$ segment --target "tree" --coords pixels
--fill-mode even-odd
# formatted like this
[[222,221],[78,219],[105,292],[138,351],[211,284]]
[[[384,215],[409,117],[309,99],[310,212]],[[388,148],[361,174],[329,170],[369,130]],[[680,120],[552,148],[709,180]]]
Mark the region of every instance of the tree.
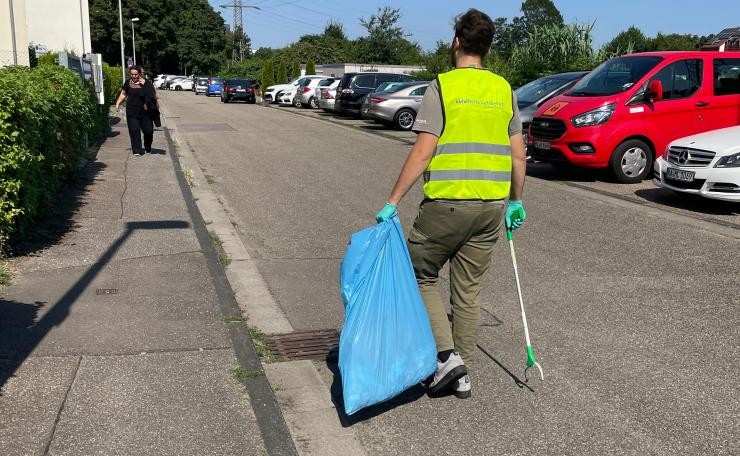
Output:
[[650,50],[659,51],[670,51],[674,50],[679,51],[684,50],[698,50],[703,43],[702,38],[698,36],[689,34],[666,34],[658,33],[655,38],[650,40]]
[[427,53],[423,55],[422,61],[423,71],[413,72],[412,75],[422,80],[431,80],[437,77],[438,74],[450,70],[452,67],[450,60],[450,54],[451,48],[449,43],[440,40],[437,41],[435,50]]
[[562,15],[554,4],[552,0],[526,0],[522,2],[521,10],[523,14],[522,22],[525,33],[533,33],[535,28],[554,25],[560,26],[564,25],[564,21]]
[[602,51],[608,56],[612,56],[636,52],[644,52],[649,50],[651,44],[650,41],[640,29],[634,26],[632,26],[620,33],[608,43],[603,46]]
[[362,37],[355,41],[356,52],[355,57],[359,60],[370,63],[403,64],[419,63],[421,59],[421,50],[420,46],[407,40],[408,36],[398,24],[401,17],[400,9],[387,6],[378,9],[377,14],[371,15],[370,19],[360,18],[360,24],[367,30],[367,36]]
[[260,80],[260,85],[263,95],[266,88],[270,86],[275,84],[274,73],[274,64],[272,59],[265,61],[263,68]]
[[300,77],[301,73],[301,68],[300,64],[298,60],[294,60],[292,64],[292,69],[291,74],[292,72],[292,78]]
[[288,82],[286,64],[284,60],[281,60],[278,67],[276,81],[279,84],[284,84]]
[[305,73],[307,75],[315,75],[316,71],[315,64],[313,60],[309,59],[306,64],[306,68]]

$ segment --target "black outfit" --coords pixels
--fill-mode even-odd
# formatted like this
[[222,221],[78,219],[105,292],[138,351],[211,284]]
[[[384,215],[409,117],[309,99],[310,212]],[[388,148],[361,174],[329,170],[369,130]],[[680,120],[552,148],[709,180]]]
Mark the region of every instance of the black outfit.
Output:
[[[156,106],[156,96],[153,85],[149,81],[145,81],[144,85],[132,84],[130,78],[122,85],[122,90],[126,93],[127,97],[126,116],[133,154],[140,154],[144,152],[151,152],[154,127],[151,119],[147,111],[147,106]],[[142,132],[144,137],[144,150],[142,149],[141,138]]]

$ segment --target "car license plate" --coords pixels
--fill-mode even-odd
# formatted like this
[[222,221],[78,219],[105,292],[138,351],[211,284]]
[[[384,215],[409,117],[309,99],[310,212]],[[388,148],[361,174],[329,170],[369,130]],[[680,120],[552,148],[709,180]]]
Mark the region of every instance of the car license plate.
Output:
[[235,91],[240,92],[246,92],[246,89],[238,89]]
[[685,182],[691,182],[694,180],[695,172],[693,171],[686,171],[675,168],[666,168],[666,176],[672,179]]
[[551,143],[547,141],[535,140],[534,143],[534,147],[538,149],[546,150],[550,150],[551,148]]

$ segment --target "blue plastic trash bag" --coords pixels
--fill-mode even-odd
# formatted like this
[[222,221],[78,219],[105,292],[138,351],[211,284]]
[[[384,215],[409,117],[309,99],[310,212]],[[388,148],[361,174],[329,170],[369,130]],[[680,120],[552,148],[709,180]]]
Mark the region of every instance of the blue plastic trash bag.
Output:
[[345,307],[345,322],[341,332],[339,348],[339,364],[342,380],[345,412],[350,415],[362,408],[388,400],[431,375],[436,368],[436,347],[427,312],[421,297],[398,216],[389,220],[354,233],[341,264],[340,275],[341,292]]

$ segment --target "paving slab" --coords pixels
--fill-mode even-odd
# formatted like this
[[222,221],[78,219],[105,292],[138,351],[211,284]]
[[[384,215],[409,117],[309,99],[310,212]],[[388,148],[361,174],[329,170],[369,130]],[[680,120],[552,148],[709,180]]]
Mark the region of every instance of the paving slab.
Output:
[[136,356],[87,357],[83,359],[58,424],[49,454],[62,455],[178,455],[266,455],[245,389],[232,377],[231,369],[237,366],[233,351],[229,350],[152,354]]
[[[230,345],[218,305],[218,298],[212,287],[203,256],[199,252],[179,255],[151,257],[110,262],[92,279],[87,287],[78,290],[76,284],[88,269],[84,267],[58,269],[21,275],[3,299],[8,307],[10,302],[27,307],[27,313],[33,313],[30,324],[26,326],[27,319],[14,319],[14,324],[0,335],[0,351],[14,351],[13,347],[22,343],[31,344],[35,354],[137,353],[141,351],[223,347]],[[115,294],[98,295],[98,289],[113,290]]]
[[[36,357],[27,359],[0,389],[0,454],[7,456],[39,456],[43,455],[51,438],[54,424],[67,392],[73,380],[79,361],[79,357]],[[0,372],[8,368],[8,362],[0,359]],[[0,374],[4,378],[5,374]]]

